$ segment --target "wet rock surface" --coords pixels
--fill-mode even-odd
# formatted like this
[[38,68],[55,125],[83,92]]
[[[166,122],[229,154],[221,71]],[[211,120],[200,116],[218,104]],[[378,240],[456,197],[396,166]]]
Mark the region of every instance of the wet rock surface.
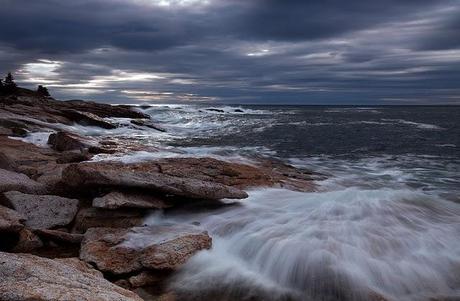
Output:
[[269,160],[265,160],[261,162],[254,162],[258,165],[253,165],[230,162],[223,161],[211,158],[171,158],[167,159],[162,159],[155,162],[159,167],[163,174],[174,176],[181,176],[187,178],[193,178],[205,181],[214,181],[225,185],[243,188],[258,186],[290,186],[296,190],[309,191],[313,190],[312,180],[314,176],[311,172],[300,170],[280,162]]
[[137,227],[129,229],[97,228],[90,229],[85,233],[80,254],[80,259],[90,263],[95,263],[99,270],[118,274],[123,274],[138,271],[144,269],[174,269],[181,265],[191,256],[199,250],[208,249],[211,247],[211,239],[205,231],[192,225],[173,225],[171,226],[159,226]]
[[94,114],[102,118],[111,117],[129,118],[138,119],[150,119],[150,116],[134,110],[129,106],[117,106],[106,104],[87,101],[77,100],[72,100],[70,101],[60,102],[58,106],[73,109]]
[[131,120],[131,123],[138,126],[143,127],[154,129],[161,132],[166,132],[166,129],[154,123],[149,120],[135,119],[136,120]]
[[88,149],[92,147],[97,147],[98,143],[97,141],[93,139],[62,131],[58,131],[60,132],[50,134],[48,140],[48,144],[54,149],[61,152],[65,151],[76,150]]
[[95,227],[129,228],[142,225],[144,222],[144,217],[149,213],[144,211],[124,209],[122,210],[111,210],[96,208],[83,208],[78,213],[75,219],[74,231],[78,233],[84,233],[88,229]]
[[[157,216],[171,213],[176,209],[205,211],[210,208],[221,208],[226,201],[221,199],[245,199],[248,195],[243,189],[260,186],[288,187],[295,190],[312,191],[315,175],[278,162],[265,160],[245,164],[206,158],[170,158],[130,164],[98,160],[109,154],[124,154],[134,151],[158,152],[158,146],[140,144],[136,137],[88,137],[71,132],[75,126],[89,126],[97,132],[123,127],[139,131],[153,129],[164,133],[164,128],[151,121],[150,117],[127,106],[118,106],[80,101],[58,101],[48,97],[37,96],[35,92],[20,88],[17,95],[0,96],[0,231],[1,237],[0,250],[14,253],[0,253],[0,300],[142,300],[139,296],[147,300],[179,300],[176,294],[169,290],[167,281],[193,254],[212,247],[212,240],[208,233],[194,224],[157,224],[146,227],[146,218],[153,213]],[[110,117],[124,118],[116,122]],[[217,109],[209,109],[216,113],[222,113]]]
[[237,199],[247,198],[246,192],[236,188],[219,183],[198,179],[193,177],[179,176],[174,176],[163,173],[160,166],[154,163],[138,164],[125,164],[114,162],[96,162],[94,163],[85,163],[73,164],[67,167],[63,172],[63,182],[70,186],[81,186],[85,187],[98,186],[136,188],[155,191],[162,193],[191,198],[208,199],[220,199],[224,198]]
[[102,118],[90,112],[79,111],[74,109],[64,109],[66,110],[61,110],[60,113],[65,117],[82,125],[91,126],[95,126],[107,129],[112,129],[116,128],[116,125],[106,121]]

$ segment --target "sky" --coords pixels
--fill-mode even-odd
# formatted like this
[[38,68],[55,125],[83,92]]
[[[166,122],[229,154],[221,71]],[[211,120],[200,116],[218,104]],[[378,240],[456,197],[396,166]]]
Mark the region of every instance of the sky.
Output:
[[149,103],[202,102],[256,104],[460,104],[460,0],[189,0],[0,0],[0,72],[13,72],[19,85],[32,88],[39,84],[47,86],[53,96],[59,99],[83,99],[103,102],[136,104]]

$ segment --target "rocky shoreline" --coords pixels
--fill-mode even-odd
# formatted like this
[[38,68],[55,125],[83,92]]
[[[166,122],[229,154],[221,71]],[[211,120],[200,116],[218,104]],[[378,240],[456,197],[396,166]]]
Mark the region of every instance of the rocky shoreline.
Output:
[[[21,89],[14,95],[0,96],[0,233],[2,240],[0,251],[0,300],[175,300],[174,292],[168,290],[167,279],[198,251],[212,248],[212,237],[198,225],[182,224],[155,226],[144,226],[145,217],[156,211],[191,206],[199,208],[205,204],[220,205],[222,199],[243,199],[248,196],[245,190],[252,187],[281,187],[302,191],[313,191],[316,175],[306,170],[300,170],[277,161],[261,160],[255,164],[232,163],[211,158],[167,158],[128,164],[112,161],[90,161],[95,154],[113,154],[138,150],[156,151],[153,147],[137,144],[132,141],[86,137],[64,130],[61,125],[78,125],[113,129],[121,126],[106,119],[112,117],[129,119],[133,127],[165,131],[162,127],[151,121],[149,116],[125,106],[116,106],[80,101],[60,101],[38,95],[32,91]],[[51,132],[46,148],[22,141],[21,137],[46,130]]]

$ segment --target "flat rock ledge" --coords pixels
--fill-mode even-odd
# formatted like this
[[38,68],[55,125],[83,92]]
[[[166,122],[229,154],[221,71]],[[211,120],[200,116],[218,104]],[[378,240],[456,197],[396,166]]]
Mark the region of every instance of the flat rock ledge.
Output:
[[188,178],[168,175],[161,172],[157,165],[153,164],[125,164],[117,162],[86,162],[82,163],[69,165],[62,173],[62,181],[70,187],[78,187],[99,186],[129,188],[136,188],[190,198],[203,199],[214,199],[216,200],[225,198],[234,199],[240,199],[248,197],[247,193],[240,189],[219,183],[193,178]]
[[84,233],[87,229],[99,227],[118,228],[127,228],[144,225],[145,216],[150,212],[143,209],[144,210],[139,210],[128,208],[118,210],[97,208],[82,208],[77,214],[74,224],[73,231],[77,233]]
[[102,147],[96,139],[89,137],[84,137],[77,134],[63,131],[59,131],[50,135],[47,143],[55,150],[60,152],[69,151],[73,151],[78,150],[82,151],[86,150],[88,152],[92,154],[103,153],[113,153],[114,151],[107,148]]
[[65,109],[60,111],[60,115],[61,114],[65,117],[71,120],[73,120],[80,124],[88,126],[96,126],[107,129],[112,129],[116,128],[116,125],[106,121],[102,118],[97,115],[90,112],[79,111],[74,109]]
[[211,248],[212,240],[206,231],[192,225],[170,225],[164,226],[135,227],[130,229],[98,228],[92,228],[87,231],[82,242],[80,254],[80,258],[86,262],[95,264],[99,270],[116,274],[123,274],[137,272],[146,269],[156,270],[169,269],[174,269],[183,264],[193,255],[200,250]]
[[0,252],[0,300],[5,301],[66,301],[70,300],[93,301],[142,301],[142,299],[134,293],[111,283],[103,278],[101,273],[93,269],[88,265],[77,259],[63,259],[57,260],[49,259],[27,254],[16,254]]
[[0,192],[14,191],[12,190],[28,193],[36,194],[45,193],[46,191],[45,185],[44,185],[29,178],[27,175],[7,170],[3,169],[0,169]]
[[[129,288],[149,300],[180,300],[168,291],[167,282],[173,274],[197,252],[211,248],[212,240],[206,231],[194,225],[181,224],[145,226],[145,217],[155,211],[175,206],[179,207],[190,201],[201,206],[201,200],[213,202],[222,199],[245,199],[248,195],[244,190],[251,187],[281,187],[303,191],[313,191],[318,175],[277,161],[259,158],[255,162],[238,163],[208,158],[165,158],[147,162],[127,164],[107,161],[86,162],[98,153],[126,153],[130,151],[158,151],[157,147],[140,144],[135,138],[91,138],[63,131],[59,124],[71,125],[75,123],[111,129],[122,126],[138,129],[149,128],[165,131],[150,120],[149,116],[126,107],[76,101],[61,102],[50,98],[14,96],[0,98],[0,249],[13,253],[0,253],[0,301],[85,300],[105,301],[142,300],[139,296],[123,288]],[[48,147],[41,147],[17,139],[34,132],[50,133]],[[111,122],[108,117],[132,118],[131,124]],[[45,257],[40,257],[20,253],[32,253]]]
[[58,242],[60,242],[74,244],[80,244],[83,238],[83,234],[73,233],[69,233],[61,231],[56,230],[42,229],[38,229],[33,232],[42,239]]
[[26,217],[25,225],[34,229],[47,229],[59,226],[65,226],[71,223],[77,213],[79,201],[75,199],[70,199],[52,195],[31,195],[15,191],[13,191],[4,193],[4,197],[12,206],[15,210]]
[[125,208],[135,208],[158,209],[162,209],[167,208],[172,206],[172,205],[158,197],[151,195],[145,194],[131,193],[127,193],[115,191],[94,199],[93,198],[92,206],[98,208],[112,209]]

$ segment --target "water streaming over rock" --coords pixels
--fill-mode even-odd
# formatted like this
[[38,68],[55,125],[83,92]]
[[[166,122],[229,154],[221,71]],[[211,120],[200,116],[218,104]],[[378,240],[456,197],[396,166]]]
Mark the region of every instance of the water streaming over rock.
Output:
[[460,114],[459,107],[383,107],[369,108],[347,107],[210,107],[203,105],[157,106],[142,110],[167,129],[167,133],[142,134],[129,128],[122,132],[106,131],[107,135],[134,136],[148,143],[167,145],[170,149],[161,153],[134,152],[115,159],[126,162],[150,159],[163,156],[213,156],[230,160],[249,162],[259,157],[275,157],[295,165],[310,168],[328,175],[328,180],[318,182],[318,192],[302,193],[283,189],[263,188],[250,191],[248,199],[235,204],[206,211],[175,211],[150,217],[146,223],[199,223],[213,236],[213,249],[196,254],[176,275],[170,286],[179,294],[179,300],[382,300],[426,300],[443,297],[460,298]]

